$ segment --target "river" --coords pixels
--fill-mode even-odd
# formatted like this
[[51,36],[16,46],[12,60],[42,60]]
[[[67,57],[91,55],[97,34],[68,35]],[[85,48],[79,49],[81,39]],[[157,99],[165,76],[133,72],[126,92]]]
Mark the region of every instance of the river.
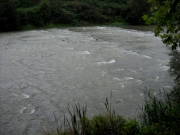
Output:
[[117,113],[127,118],[136,116],[137,112],[142,104],[144,99],[144,95],[143,91],[150,88],[153,94],[157,95],[159,90],[172,90],[173,82],[167,71],[169,69],[168,64],[169,61],[168,50],[158,37],[154,37],[151,27],[126,27],[122,28],[110,27],[100,27],[84,27],[61,29],[33,30],[28,31],[16,32],[0,33],[0,104],[0,135],[41,135],[44,128],[45,130],[49,125],[54,126],[55,121],[54,116],[63,116],[67,111],[68,104],[73,104],[79,102],[82,104],[87,103],[88,107],[88,116],[91,117],[96,114],[103,113],[105,108],[104,103],[107,96],[109,99],[112,92],[112,97],[111,101]]

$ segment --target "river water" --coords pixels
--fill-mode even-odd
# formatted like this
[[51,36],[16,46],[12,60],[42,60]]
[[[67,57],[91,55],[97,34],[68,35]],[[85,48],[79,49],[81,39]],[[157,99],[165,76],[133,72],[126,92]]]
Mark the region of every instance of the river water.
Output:
[[173,87],[173,82],[167,71],[169,58],[167,54],[169,51],[157,36],[155,38],[151,28],[147,27],[127,27],[123,28],[107,27],[78,27],[80,28],[57,29],[39,30],[35,30],[19,32],[1,33],[0,36],[0,99],[0,135],[37,135],[41,134],[44,128],[55,123],[54,116],[63,116],[67,111],[67,106],[76,102],[83,104],[87,102],[88,106],[88,116],[91,117],[96,114],[104,112],[104,106],[105,98],[110,97],[111,92],[113,97],[111,101],[117,113],[127,118],[135,116],[140,105],[143,103],[145,87],[150,88],[155,95],[161,90],[165,89],[169,90]]

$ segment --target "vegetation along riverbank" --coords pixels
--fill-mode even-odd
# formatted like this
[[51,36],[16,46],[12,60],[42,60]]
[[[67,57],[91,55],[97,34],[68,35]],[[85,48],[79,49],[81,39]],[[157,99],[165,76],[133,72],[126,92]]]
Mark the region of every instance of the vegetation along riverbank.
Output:
[[149,3],[145,0],[86,0],[30,0],[0,0],[0,31],[24,30],[28,29],[32,29],[43,28],[72,26],[93,25],[102,25],[102,24],[118,26],[124,24],[144,24],[143,20],[141,16],[146,13],[149,14]]

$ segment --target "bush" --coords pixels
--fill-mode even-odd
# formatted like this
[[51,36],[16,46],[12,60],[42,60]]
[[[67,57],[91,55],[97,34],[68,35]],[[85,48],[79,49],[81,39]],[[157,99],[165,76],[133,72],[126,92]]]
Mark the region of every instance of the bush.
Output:
[[16,3],[12,0],[1,0],[0,5],[0,31],[4,31],[17,30],[19,26],[18,25],[17,16],[16,7]]
[[21,8],[17,9],[18,16],[19,22],[20,25],[23,26],[29,25],[36,26],[42,26],[48,23],[49,21],[50,23],[50,14],[51,16],[50,7],[50,2],[47,0],[43,0],[40,4],[34,7],[26,8]]
[[[173,92],[167,93],[165,90],[164,93],[160,93],[163,97],[162,99],[157,97],[156,97],[149,92],[151,91],[146,91],[147,97],[145,100],[145,103],[142,109],[142,113],[140,115],[141,124],[151,128],[152,130],[152,132],[156,132],[166,134],[177,134],[180,132],[180,128],[179,124],[180,120],[180,113],[179,115],[180,107],[180,89],[178,88],[174,88]],[[151,132],[151,130],[148,130],[147,132]],[[145,132],[147,131],[145,129]]]
[[172,75],[175,79],[175,81],[174,79],[175,83],[180,85],[180,52],[176,51],[178,50],[173,50],[170,54],[171,59],[170,57],[170,64],[169,62],[170,66],[170,70],[169,70],[171,77]]

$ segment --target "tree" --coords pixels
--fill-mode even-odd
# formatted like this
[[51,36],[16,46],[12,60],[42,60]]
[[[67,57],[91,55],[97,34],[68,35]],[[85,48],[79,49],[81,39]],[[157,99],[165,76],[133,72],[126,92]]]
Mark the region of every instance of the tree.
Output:
[[17,29],[18,25],[17,20],[16,5],[15,0],[0,0],[0,31],[6,31],[13,30]]
[[143,18],[146,22],[148,24],[156,24],[155,33],[156,36],[160,36],[164,44],[165,44],[171,47],[172,51],[170,55],[171,56],[169,66],[170,64],[170,74],[175,77],[175,82],[179,88],[180,84],[180,53],[177,47],[180,47],[180,1],[178,0],[149,0],[149,1],[152,5],[151,9],[152,15],[150,18],[148,15],[144,15]]
[[139,24],[137,25],[141,24],[144,24],[144,22],[142,18],[143,14],[147,14],[149,10],[150,6],[150,4],[146,1],[148,0],[129,0],[127,3],[128,9],[128,13],[125,18],[127,19],[125,20],[131,24],[137,24],[135,25]]
[[156,36],[160,36],[164,44],[171,46],[172,50],[176,50],[178,46],[179,48],[180,46],[180,0],[148,0],[152,5],[151,10],[152,16],[144,15],[143,18],[146,22],[148,24],[156,24],[155,33]]

